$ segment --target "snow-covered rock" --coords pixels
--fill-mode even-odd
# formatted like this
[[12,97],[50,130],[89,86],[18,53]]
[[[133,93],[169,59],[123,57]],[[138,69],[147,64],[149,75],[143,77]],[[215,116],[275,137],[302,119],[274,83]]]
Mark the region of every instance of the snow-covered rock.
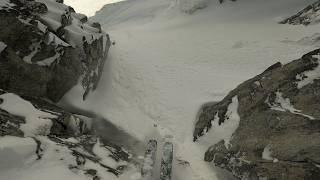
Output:
[[217,103],[205,105],[201,110],[194,132],[194,139],[201,141],[204,137],[208,142],[215,137],[210,136],[213,132],[224,128],[225,124],[234,122],[234,118],[229,116],[230,106],[234,102],[233,97],[238,96],[238,103],[237,111],[239,115],[239,127],[233,130],[233,134],[231,138],[223,140],[209,148],[205,154],[205,160],[209,162],[213,161],[215,165],[226,169],[234,174],[237,178],[250,179],[264,178],[271,179],[289,179],[293,180],[312,179],[320,179],[320,171],[315,165],[320,163],[320,148],[319,129],[320,131],[319,95],[320,89],[319,54],[320,50],[318,49],[306,54],[301,58],[285,65],[280,63],[276,63],[261,74],[241,84],[235,89],[230,92],[223,100]]
[[98,23],[87,21],[85,16],[78,14],[70,7],[58,2],[51,0],[34,0],[30,1],[20,0],[6,0],[0,4],[0,45],[1,73],[0,88],[13,92],[27,94],[27,95],[45,97],[57,102],[68,90],[79,82],[83,85],[83,97],[85,98],[88,93],[96,88],[107,56],[110,45],[110,40],[108,35],[102,31]]
[[280,23],[283,24],[302,25],[300,24],[306,25],[315,24],[320,22],[320,1],[317,1],[303,9],[294,15],[281,21]]
[[[0,152],[0,179],[25,180],[31,180],[35,178],[45,177],[50,180],[59,179],[95,180],[99,179],[104,180],[116,180],[120,179],[127,180],[131,176],[139,172],[132,162],[131,155],[125,150],[119,146],[112,145],[112,142],[108,142],[104,139],[100,140],[94,133],[91,118],[70,113],[43,99],[26,96],[19,96],[15,94],[0,90]],[[19,172],[15,171],[19,167]]]

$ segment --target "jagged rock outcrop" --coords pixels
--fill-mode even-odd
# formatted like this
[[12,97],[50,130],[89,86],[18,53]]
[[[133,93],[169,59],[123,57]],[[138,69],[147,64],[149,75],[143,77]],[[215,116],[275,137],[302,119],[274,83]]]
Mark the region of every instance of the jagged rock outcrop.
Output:
[[46,0],[5,0],[0,5],[0,42],[5,45],[0,54],[0,88],[8,91],[31,96],[44,97],[56,102],[71,88],[80,81],[84,89],[84,99],[88,93],[96,88],[107,56],[110,45],[110,39],[108,35],[101,31],[101,26],[97,23],[88,21],[87,17],[77,13],[71,8],[61,3],[64,1]]
[[287,18],[280,22],[280,24],[284,24],[301,25],[306,25],[315,24],[320,22],[320,1],[318,0],[318,1],[308,6],[300,11],[296,14],[288,18]]
[[[92,119],[91,118],[70,113],[43,99],[26,96],[21,97],[15,94],[0,90],[0,145],[13,151],[18,150],[14,148],[22,148],[18,151],[28,151],[28,148],[24,148],[24,141],[30,141],[30,137],[34,141],[33,145],[34,149],[33,156],[38,157],[33,160],[33,164],[38,164],[57,161],[58,162],[62,161],[66,168],[78,176],[84,175],[90,179],[96,180],[101,178],[116,177],[120,175],[129,166],[128,161],[130,161],[130,154],[122,148],[118,146],[111,146],[112,142],[107,145],[98,139],[99,137],[94,134],[91,128]],[[5,149],[0,149],[1,158],[6,153]],[[7,143],[7,139],[13,139],[13,144]],[[47,159],[47,156],[60,157],[56,158]],[[52,155],[52,149],[55,149],[55,156]],[[6,160],[15,159],[9,156]],[[103,175],[106,171],[109,175]]]
[[237,112],[240,119],[240,123],[229,142],[222,141],[209,148],[205,154],[205,160],[213,163],[217,166],[224,168],[231,172],[240,179],[246,179],[255,180],[260,178],[264,178],[278,180],[315,180],[320,179],[320,112],[319,106],[320,98],[320,48],[303,56],[302,58],[285,65],[277,63],[269,68],[261,74],[241,84],[227,95],[223,100],[217,103],[205,105],[201,110],[198,121],[195,128],[194,135],[195,140],[206,135],[208,131],[213,131],[212,126],[215,121],[214,125],[220,127],[225,123],[234,120],[229,118],[228,109],[234,98],[238,98],[238,105]]

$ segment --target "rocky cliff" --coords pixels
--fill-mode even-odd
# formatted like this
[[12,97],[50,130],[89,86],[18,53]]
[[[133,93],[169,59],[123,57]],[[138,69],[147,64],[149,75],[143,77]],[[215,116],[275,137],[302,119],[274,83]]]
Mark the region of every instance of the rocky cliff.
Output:
[[134,163],[129,163],[131,156],[124,148],[109,141],[111,138],[98,137],[93,125],[93,118],[69,112],[55,105],[68,90],[78,83],[83,85],[83,99],[97,87],[108,53],[110,45],[110,37],[102,31],[99,23],[89,21],[86,16],[75,12],[72,8],[63,4],[58,0],[1,0],[0,5],[0,179],[34,179],[35,175],[39,179],[57,179],[61,177],[65,179],[90,179],[94,180],[105,179],[115,179],[129,169],[135,170]]
[[306,7],[294,15],[285,19],[280,22],[282,24],[302,25],[306,25],[315,24],[320,22],[320,1],[316,1],[316,2]]
[[205,105],[201,110],[198,121],[195,128],[194,135],[195,141],[207,135],[213,126],[218,127],[237,120],[230,112],[230,107],[236,103],[236,113],[240,121],[238,126],[231,139],[223,140],[209,148],[205,154],[205,160],[230,171],[238,178],[257,179],[261,178],[283,180],[301,180],[305,179],[312,180],[320,179],[320,112],[319,108],[320,92],[320,59],[319,54],[320,50],[318,49],[305,55],[301,58],[285,65],[278,63],[269,68],[261,74],[241,84],[227,95],[221,102]]
[[103,66],[107,56],[110,45],[110,41],[109,36],[101,31],[100,23],[90,22],[86,16],[81,14],[77,14],[72,8],[53,0],[3,0],[0,5],[0,41],[1,45],[0,58],[0,88],[6,90],[20,94],[47,98],[55,102],[59,100],[68,90],[79,82],[81,83],[84,89],[84,99],[90,91],[96,88],[101,75]]

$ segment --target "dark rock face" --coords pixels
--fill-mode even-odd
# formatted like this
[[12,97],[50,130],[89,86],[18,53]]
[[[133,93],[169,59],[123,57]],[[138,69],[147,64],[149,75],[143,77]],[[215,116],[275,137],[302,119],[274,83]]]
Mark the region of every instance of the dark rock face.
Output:
[[308,6],[300,11],[296,14],[288,18],[287,18],[280,22],[280,24],[286,24],[299,25],[303,24],[304,25],[308,25],[318,23],[320,22],[319,15],[320,5],[320,1],[318,1]]
[[[205,135],[211,128],[216,115],[218,115],[219,121],[219,125],[228,120],[226,114],[228,107],[231,103],[233,97],[237,96],[239,104],[238,109],[238,113],[240,117],[240,124],[233,136],[229,146],[227,148],[223,140],[209,148],[205,155],[205,160],[213,163],[217,166],[227,169],[239,178],[255,179],[262,178],[281,180],[301,180],[305,179],[312,180],[320,179],[320,111],[319,107],[320,93],[319,48],[303,56],[302,58],[285,65],[278,63],[272,66],[261,74],[241,84],[227,95],[221,102],[204,106],[201,111],[194,133],[195,140]],[[264,154],[271,154],[272,157],[266,158]]]
[[[11,0],[11,4],[6,7],[0,7],[0,42],[6,44],[7,48],[0,53],[0,88],[8,91],[31,96],[44,97],[56,102],[71,88],[80,81],[84,89],[84,100],[88,93],[96,88],[103,69],[104,63],[107,57],[109,48],[111,43],[108,35],[102,32],[97,23],[88,22],[87,18],[76,14],[73,9],[65,5],[61,4],[61,1],[56,2],[48,0],[37,1]],[[49,6],[56,6],[62,13],[58,15],[48,9]]]

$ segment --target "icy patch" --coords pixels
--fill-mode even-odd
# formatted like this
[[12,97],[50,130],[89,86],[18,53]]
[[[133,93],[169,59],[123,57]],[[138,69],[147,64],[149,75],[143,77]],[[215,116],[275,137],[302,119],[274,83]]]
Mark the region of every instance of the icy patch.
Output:
[[[300,89],[309,84],[312,84],[314,81],[315,80],[320,78],[320,67],[319,64],[316,68],[310,71],[307,71],[301,74],[298,74],[296,77],[296,79],[301,80],[297,82],[297,86],[299,90]],[[317,58],[318,60],[320,59],[320,55],[316,55],[314,56],[313,57],[313,58]]]
[[23,162],[31,158],[36,159],[35,155],[37,143],[36,145],[35,141],[31,138],[23,138],[11,136],[3,136],[5,137],[0,137],[0,175],[2,170],[5,170],[11,168],[16,168],[22,166]]
[[5,49],[7,46],[4,42],[0,41],[0,55],[2,51],[5,50]]
[[239,105],[237,96],[236,96],[232,98],[232,102],[228,107],[228,109],[226,115],[225,121],[223,124],[219,125],[219,119],[218,112],[215,116],[213,121],[212,122],[212,127],[208,133],[206,135],[199,138],[199,141],[204,143],[213,144],[213,142],[217,143],[221,140],[224,140],[226,148],[229,148],[231,139],[234,132],[235,132],[239,125],[240,121],[240,117],[238,113],[238,107]]
[[2,98],[4,103],[0,104],[0,108],[12,114],[19,116],[25,117],[26,124],[21,124],[20,128],[24,133],[26,137],[30,136],[32,137],[36,135],[49,135],[52,124],[52,121],[49,119],[56,118],[58,117],[54,115],[46,112],[41,111],[37,109],[29,102],[16,95],[11,93],[7,93],[0,96],[1,100]]
[[269,98],[267,98],[266,102],[272,110],[280,111],[284,112],[288,112],[302,116],[309,118],[310,120],[314,120],[315,118],[309,115],[308,115],[301,113],[303,111],[295,109],[293,105],[291,103],[289,98],[283,98],[282,93],[278,91],[277,93],[276,91],[276,96],[275,101],[274,103],[270,103]]
[[275,159],[272,157],[272,153],[271,148],[269,145],[265,147],[263,152],[262,155],[262,159],[267,160],[273,161]]

